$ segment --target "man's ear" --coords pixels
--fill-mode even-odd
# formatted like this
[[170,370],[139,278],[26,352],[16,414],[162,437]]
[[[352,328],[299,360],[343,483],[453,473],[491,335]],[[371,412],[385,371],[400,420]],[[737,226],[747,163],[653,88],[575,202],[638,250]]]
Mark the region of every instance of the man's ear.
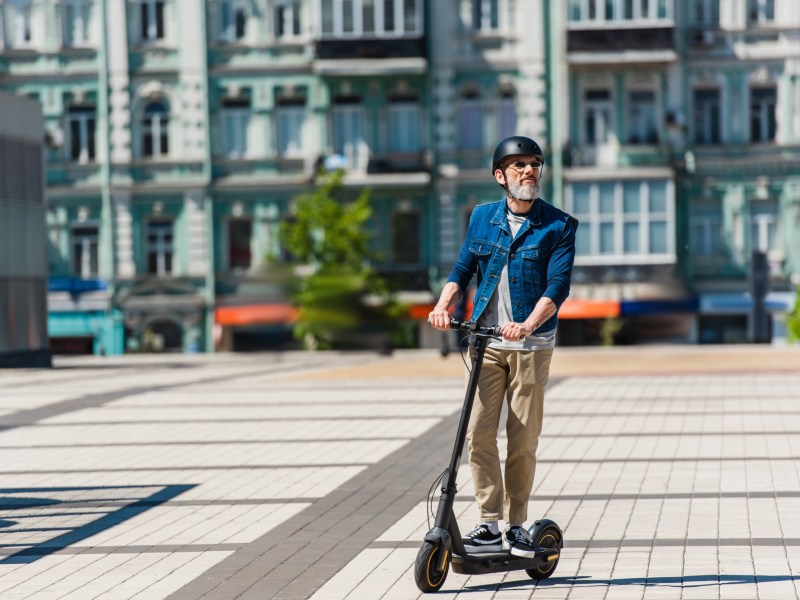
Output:
[[506,184],[506,182],[504,174],[502,170],[498,168],[498,169],[495,170],[494,174],[497,182],[502,186]]

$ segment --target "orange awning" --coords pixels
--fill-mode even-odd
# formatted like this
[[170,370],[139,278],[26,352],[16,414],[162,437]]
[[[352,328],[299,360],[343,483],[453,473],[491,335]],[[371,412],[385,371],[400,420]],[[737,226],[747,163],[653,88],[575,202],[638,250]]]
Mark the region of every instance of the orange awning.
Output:
[[620,303],[617,301],[606,301],[576,300],[568,299],[562,305],[558,314],[559,319],[599,319],[611,317],[616,317],[620,315]]
[[260,304],[258,305],[226,306],[215,308],[215,323],[224,326],[236,326],[282,324],[292,323],[296,318],[298,310],[289,304]]

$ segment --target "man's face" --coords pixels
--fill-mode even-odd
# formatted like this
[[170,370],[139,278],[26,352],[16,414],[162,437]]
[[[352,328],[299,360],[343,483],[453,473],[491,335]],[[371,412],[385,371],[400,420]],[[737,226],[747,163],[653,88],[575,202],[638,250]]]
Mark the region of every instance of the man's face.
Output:
[[505,184],[509,195],[514,198],[519,200],[532,201],[536,199],[540,191],[539,180],[541,172],[541,165],[537,157],[529,155],[519,155],[508,158],[495,173],[496,179],[501,185]]

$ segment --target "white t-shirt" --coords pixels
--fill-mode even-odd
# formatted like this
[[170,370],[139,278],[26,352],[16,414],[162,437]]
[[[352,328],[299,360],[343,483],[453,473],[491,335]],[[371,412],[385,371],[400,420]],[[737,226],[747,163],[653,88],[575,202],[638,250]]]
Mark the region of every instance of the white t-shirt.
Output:
[[[497,325],[503,325],[510,322],[514,322],[508,277],[508,268],[507,263],[503,267],[498,284],[485,310],[479,320],[479,324],[491,327]],[[555,348],[556,332],[555,328],[548,332],[530,335],[519,341],[511,341],[504,339],[498,340],[491,340],[488,346],[495,349],[529,351]],[[508,211],[507,216],[512,235],[512,239],[516,238],[518,231],[527,218],[527,215],[517,215]]]

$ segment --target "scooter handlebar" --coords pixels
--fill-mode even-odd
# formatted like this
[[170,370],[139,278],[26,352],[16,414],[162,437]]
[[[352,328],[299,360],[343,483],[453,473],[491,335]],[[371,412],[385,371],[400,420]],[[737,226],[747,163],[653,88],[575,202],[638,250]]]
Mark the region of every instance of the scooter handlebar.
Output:
[[494,327],[486,327],[478,325],[476,322],[466,321],[462,321],[454,319],[450,321],[450,328],[456,330],[467,331],[476,335],[491,336],[501,336],[501,328],[499,325]]

